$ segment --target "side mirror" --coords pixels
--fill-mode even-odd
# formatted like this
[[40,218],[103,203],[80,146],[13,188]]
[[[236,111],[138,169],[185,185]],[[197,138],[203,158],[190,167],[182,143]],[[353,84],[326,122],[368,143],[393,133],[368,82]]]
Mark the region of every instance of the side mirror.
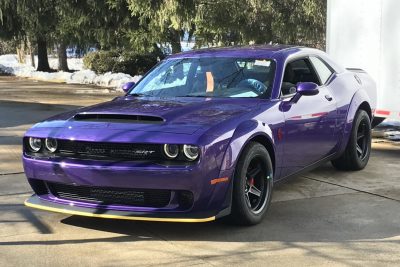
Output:
[[315,95],[319,93],[318,85],[316,83],[310,82],[302,82],[297,84],[296,89],[297,94],[306,96],[310,96]]
[[128,82],[122,85],[122,87],[123,90],[126,94],[135,84],[135,82]]

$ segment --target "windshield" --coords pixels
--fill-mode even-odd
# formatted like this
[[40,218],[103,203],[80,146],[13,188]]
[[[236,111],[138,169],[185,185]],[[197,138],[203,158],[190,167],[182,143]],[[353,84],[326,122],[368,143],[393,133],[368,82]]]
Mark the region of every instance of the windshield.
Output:
[[212,57],[207,58],[196,58],[170,59],[163,62],[155,68],[138,83],[130,93],[130,95],[164,97],[270,97],[272,86],[275,67],[274,61],[266,59],[226,58]]

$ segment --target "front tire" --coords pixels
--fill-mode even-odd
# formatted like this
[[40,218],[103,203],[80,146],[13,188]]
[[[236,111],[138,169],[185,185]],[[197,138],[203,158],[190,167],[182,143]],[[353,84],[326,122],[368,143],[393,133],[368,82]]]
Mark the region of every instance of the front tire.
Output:
[[355,171],[364,169],[367,164],[369,160],[371,149],[371,122],[369,117],[366,111],[362,110],[358,110],[354,119],[353,123],[352,131],[350,135],[350,139],[343,154],[338,158],[332,161],[332,165],[336,168],[340,170],[348,170]]
[[250,142],[243,151],[240,157],[235,170],[233,185],[232,210],[228,220],[240,225],[254,225],[260,223],[266,213],[271,201],[273,186],[273,168],[271,158],[266,148],[258,142]]

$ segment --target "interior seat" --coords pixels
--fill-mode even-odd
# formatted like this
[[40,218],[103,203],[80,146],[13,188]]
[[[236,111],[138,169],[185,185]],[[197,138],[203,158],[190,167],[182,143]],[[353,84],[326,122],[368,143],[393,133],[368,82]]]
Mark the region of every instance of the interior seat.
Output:
[[296,83],[295,78],[296,75],[291,65],[292,64],[288,64],[285,69],[285,71],[281,89],[283,95],[287,95],[292,94],[296,92],[296,88],[295,83]]

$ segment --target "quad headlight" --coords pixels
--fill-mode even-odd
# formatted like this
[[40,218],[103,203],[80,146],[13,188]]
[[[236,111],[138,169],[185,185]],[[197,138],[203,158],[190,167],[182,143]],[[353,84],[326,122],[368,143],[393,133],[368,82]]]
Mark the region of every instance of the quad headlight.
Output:
[[177,157],[179,153],[179,146],[174,144],[165,144],[163,148],[165,154],[168,158],[173,159]]
[[42,140],[40,138],[30,137],[29,140],[29,149],[33,152],[38,152],[42,147]]
[[46,138],[45,141],[45,146],[48,151],[52,153],[54,153],[57,149],[58,144],[56,139],[52,138]]
[[199,155],[199,148],[198,146],[190,145],[183,145],[183,152],[187,159],[188,159],[192,161],[197,159]]
[[169,159],[187,160],[192,161],[196,160],[199,156],[199,154],[200,150],[198,146],[183,144],[185,145],[169,144],[164,144],[163,147],[163,151],[165,156]]
[[45,151],[52,153],[56,152],[58,145],[57,140],[53,138],[47,138],[45,139],[33,137],[29,137],[28,140],[27,144],[27,148],[32,152],[36,153],[41,151],[43,147],[43,152],[47,152]]

